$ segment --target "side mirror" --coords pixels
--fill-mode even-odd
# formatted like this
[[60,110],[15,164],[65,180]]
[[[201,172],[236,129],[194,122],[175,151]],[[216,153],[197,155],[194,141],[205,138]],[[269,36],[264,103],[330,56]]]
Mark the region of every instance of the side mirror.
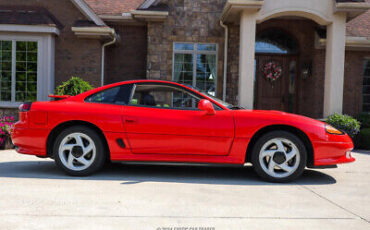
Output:
[[209,100],[203,99],[201,100],[200,101],[198,105],[198,109],[202,111],[205,111],[207,115],[215,115],[216,113],[215,109],[214,109],[213,105]]

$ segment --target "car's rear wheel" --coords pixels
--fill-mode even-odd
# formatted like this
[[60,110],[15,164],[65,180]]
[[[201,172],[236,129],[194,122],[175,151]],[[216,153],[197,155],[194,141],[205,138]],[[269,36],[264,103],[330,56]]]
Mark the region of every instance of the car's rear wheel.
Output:
[[257,174],[264,179],[271,182],[288,182],[294,180],[302,174],[306,166],[307,152],[304,144],[299,138],[291,133],[284,131],[272,131],[260,137],[253,148],[252,157],[252,163]]
[[54,143],[53,153],[56,164],[68,174],[74,176],[88,176],[102,168],[104,164],[106,156],[105,149],[102,141],[99,135],[93,130],[87,127],[83,126],[75,126],[66,129],[59,134]]

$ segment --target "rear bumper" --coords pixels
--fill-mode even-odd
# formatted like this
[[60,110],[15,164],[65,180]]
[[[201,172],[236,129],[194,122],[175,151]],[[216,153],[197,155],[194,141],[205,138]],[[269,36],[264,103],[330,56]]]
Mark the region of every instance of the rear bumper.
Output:
[[18,128],[16,124],[12,129],[11,134],[12,141],[15,146],[16,146],[16,150],[18,153],[30,155],[43,156],[47,156],[46,147],[47,138],[48,134],[48,130],[44,129],[33,129],[27,128],[19,127]]
[[354,162],[355,160],[351,153],[354,147],[352,141],[348,142],[317,142],[313,143],[315,152],[314,162],[314,166],[325,166],[341,164]]

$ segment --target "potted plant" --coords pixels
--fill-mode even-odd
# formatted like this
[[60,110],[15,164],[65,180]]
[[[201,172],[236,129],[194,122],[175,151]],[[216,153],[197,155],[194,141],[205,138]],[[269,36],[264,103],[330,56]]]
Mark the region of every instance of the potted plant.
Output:
[[11,128],[15,121],[13,116],[11,116],[4,115],[0,117],[0,149],[10,149],[14,148],[14,145],[13,145],[11,140],[10,133]]
[[71,77],[70,79],[60,84],[56,89],[56,95],[62,96],[63,95],[75,96],[82,93],[87,91],[93,89],[93,88],[90,83],[78,77]]

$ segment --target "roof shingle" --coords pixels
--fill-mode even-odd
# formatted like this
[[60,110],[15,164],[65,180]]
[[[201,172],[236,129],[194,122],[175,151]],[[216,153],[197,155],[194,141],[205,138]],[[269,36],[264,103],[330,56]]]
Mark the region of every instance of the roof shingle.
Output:
[[30,7],[2,6],[0,12],[0,24],[6,24],[29,25],[37,25],[54,26],[60,29],[64,27],[49,11],[44,8],[38,7]]
[[[145,0],[85,0],[88,5],[93,9],[96,14],[101,15],[120,15],[123,13],[127,13],[138,8]],[[349,36],[370,37],[370,11],[365,13],[350,21],[347,25],[347,35]],[[365,0],[337,0],[337,2],[361,2]],[[370,0],[366,0],[366,2],[370,3]]]
[[[349,22],[347,24],[347,36],[363,37],[367,37],[370,38],[370,10],[365,13],[355,18]],[[366,0],[366,2],[370,4],[370,0]]]
[[93,9],[96,14],[101,15],[121,15],[122,13],[126,13],[136,9],[145,1],[143,0],[85,0],[86,3]]

